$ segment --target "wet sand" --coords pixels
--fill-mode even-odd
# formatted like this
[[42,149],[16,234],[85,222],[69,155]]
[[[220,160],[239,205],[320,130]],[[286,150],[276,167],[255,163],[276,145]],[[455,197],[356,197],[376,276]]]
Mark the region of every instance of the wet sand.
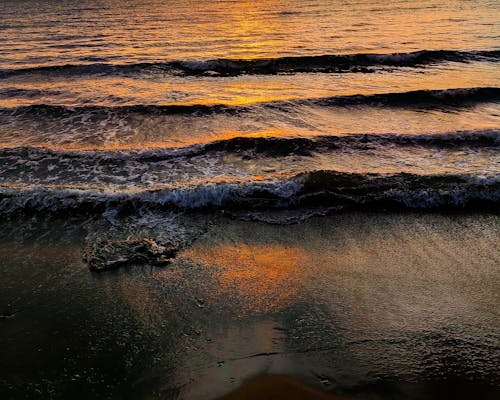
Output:
[[318,389],[307,386],[298,381],[286,376],[272,375],[263,375],[250,380],[244,383],[238,389],[220,399],[223,400],[250,400],[254,399],[267,400],[301,400],[305,399],[316,400],[341,400],[345,398],[331,393],[327,393],[323,392]]
[[277,397],[276,392],[312,399],[334,396],[385,399],[498,398],[500,383],[498,364],[500,333],[499,217],[491,215],[387,214],[353,213],[312,219],[299,224],[282,226],[213,218],[209,229],[167,267],[131,266],[100,274],[91,273],[80,257],[87,229],[78,221],[56,221],[26,220],[1,223],[0,338],[0,394],[1,398],[218,399],[233,399]]

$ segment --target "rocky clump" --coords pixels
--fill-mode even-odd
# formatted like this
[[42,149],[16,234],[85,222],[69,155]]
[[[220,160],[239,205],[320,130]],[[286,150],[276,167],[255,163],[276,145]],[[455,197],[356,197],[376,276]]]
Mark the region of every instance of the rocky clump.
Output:
[[149,238],[141,238],[139,239],[113,240],[98,239],[87,244],[83,252],[83,258],[91,270],[98,271],[103,271],[118,268],[125,265],[137,263],[141,264],[164,265],[169,264],[175,257],[181,246],[169,245],[162,245]]

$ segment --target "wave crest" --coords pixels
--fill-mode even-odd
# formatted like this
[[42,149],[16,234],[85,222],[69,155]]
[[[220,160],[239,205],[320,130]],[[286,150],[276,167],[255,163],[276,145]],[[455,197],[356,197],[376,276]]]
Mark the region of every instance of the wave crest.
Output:
[[419,175],[404,173],[386,175],[382,174],[370,174],[348,173],[325,170],[318,170],[299,174],[290,178],[276,179],[265,182],[231,182],[211,183],[167,189],[134,192],[110,192],[78,189],[18,188],[0,187],[0,213],[23,212],[42,212],[81,211],[99,213],[108,213],[112,210],[129,213],[144,207],[154,209],[181,209],[185,210],[208,209],[220,210],[224,209],[249,210],[284,209],[306,207],[327,207],[339,209],[433,209],[437,208],[460,209],[489,206],[496,207],[500,201],[500,182],[498,178],[487,177],[483,178],[466,175]]
[[294,73],[313,73],[317,72],[326,73],[369,73],[380,67],[417,67],[446,62],[460,62],[485,61],[496,62],[500,57],[500,50],[457,51],[453,50],[422,50],[407,53],[372,54],[368,53],[337,55],[327,54],[323,55],[295,56],[251,60],[241,59],[226,59],[222,58],[210,60],[180,60],[161,62],[122,64],[110,64],[104,63],[53,65],[19,69],[8,69],[0,70],[0,79],[29,74],[91,75],[111,75],[124,74],[128,75],[160,73],[168,73],[186,75],[206,75],[231,76],[247,74],[259,74],[264,75]]
[[327,107],[340,107],[363,106],[398,108],[445,108],[466,106],[481,103],[500,102],[500,87],[475,87],[473,88],[457,88],[437,90],[421,90],[363,95],[345,95],[282,101],[259,102],[243,106],[234,106],[222,104],[196,104],[184,105],[178,104],[154,105],[96,106],[75,106],[75,107],[41,104],[17,107],[8,107],[0,108],[0,117],[26,117],[49,118],[62,118],[83,115],[102,115],[106,116],[110,114],[125,115],[135,114],[150,115],[191,115],[236,114],[264,109],[287,111],[300,106]]
[[183,147],[140,150],[57,150],[41,147],[13,147],[0,149],[0,164],[6,160],[17,163],[20,159],[34,161],[43,159],[58,160],[70,159],[74,162],[79,159],[95,163],[100,162],[117,162],[126,161],[155,162],[179,158],[196,157],[219,152],[233,154],[250,153],[254,155],[276,157],[292,155],[307,156],[313,153],[320,153],[338,150],[362,150],[389,146],[414,147],[426,147],[440,149],[469,148],[469,149],[496,148],[500,146],[500,130],[490,129],[489,130],[463,131],[434,134],[354,134],[334,136],[328,135],[305,137],[248,137],[242,136]]

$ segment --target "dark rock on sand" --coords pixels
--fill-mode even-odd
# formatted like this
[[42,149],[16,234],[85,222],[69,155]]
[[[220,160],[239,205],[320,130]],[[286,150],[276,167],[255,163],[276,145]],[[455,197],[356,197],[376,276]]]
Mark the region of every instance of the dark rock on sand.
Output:
[[171,245],[163,245],[149,238],[141,238],[139,239],[115,240],[107,240],[101,239],[93,241],[86,246],[83,253],[83,260],[88,263],[89,268],[95,271],[103,271],[118,268],[125,265],[136,263],[158,265],[165,265],[171,262],[179,250],[181,246]]

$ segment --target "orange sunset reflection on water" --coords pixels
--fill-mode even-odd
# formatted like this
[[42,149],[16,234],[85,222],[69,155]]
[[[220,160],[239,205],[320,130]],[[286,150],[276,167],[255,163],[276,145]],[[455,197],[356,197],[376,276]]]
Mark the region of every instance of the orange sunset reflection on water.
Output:
[[[82,9],[77,19],[65,4],[50,2],[38,5],[39,12],[12,17],[13,28],[4,30],[5,43],[0,43],[0,51],[9,46],[16,49],[7,53],[1,64],[21,63],[33,65],[40,61],[48,65],[59,59],[70,60],[75,57],[85,60],[93,57],[108,58],[115,63],[187,58],[204,59],[220,57],[253,59],[272,56],[279,57],[284,55],[333,53],[342,54],[361,52],[402,52],[426,49],[457,49],[469,47],[484,48],[490,47],[498,37],[498,26],[494,9],[481,2],[419,0],[400,2],[395,6],[392,2],[368,1],[346,2],[322,0],[299,2],[290,0],[178,1],[147,0],[132,2],[118,2]],[[34,25],[57,22],[56,29],[45,29],[33,38],[30,24],[16,24],[16,17],[26,19]],[[44,57],[40,60],[33,56],[34,50]],[[56,47],[52,41],[59,41]]]
[[274,243],[267,245],[260,244],[228,243],[219,243],[214,245],[206,244],[201,244],[192,251],[188,249],[183,256],[195,263],[201,264],[208,269],[216,268],[214,275],[217,281],[214,296],[229,295],[244,299],[245,306],[256,312],[272,312],[280,309],[296,299],[300,287],[298,283],[300,272],[304,267],[306,259],[306,251],[301,248]]

